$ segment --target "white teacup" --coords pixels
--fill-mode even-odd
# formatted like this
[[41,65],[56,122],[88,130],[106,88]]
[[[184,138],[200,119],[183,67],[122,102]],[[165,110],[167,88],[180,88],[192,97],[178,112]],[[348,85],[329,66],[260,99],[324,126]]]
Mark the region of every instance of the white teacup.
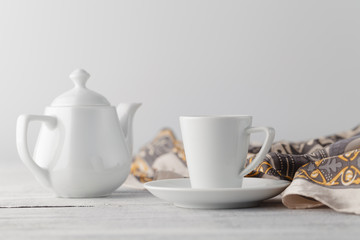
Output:
[[[274,139],[275,133],[274,129],[270,127],[251,127],[252,121],[252,116],[180,116],[180,124],[191,184],[192,188],[237,188],[242,187],[242,183],[243,177],[249,173],[260,164],[269,150]],[[248,150],[250,134],[261,131],[265,132],[266,136],[262,147],[253,161],[245,168],[246,159]]]

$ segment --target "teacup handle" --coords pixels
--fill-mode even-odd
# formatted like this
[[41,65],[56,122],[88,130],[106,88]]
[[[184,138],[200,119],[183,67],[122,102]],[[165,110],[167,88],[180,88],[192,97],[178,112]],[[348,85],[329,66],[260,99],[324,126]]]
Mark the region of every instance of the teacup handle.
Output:
[[47,170],[37,165],[30,153],[28,146],[27,138],[28,126],[31,121],[40,121],[45,123],[48,128],[52,129],[56,128],[57,123],[57,119],[54,117],[42,115],[20,115],[17,120],[16,136],[17,146],[18,152],[21,159],[24,163],[43,184],[47,186],[50,186],[49,174]]
[[247,133],[249,134],[259,132],[265,132],[266,136],[263,144],[259,152],[249,165],[238,175],[241,177],[243,177],[249,173],[255,168],[263,161],[271,146],[275,136],[275,131],[273,128],[269,127],[252,127],[247,129]]

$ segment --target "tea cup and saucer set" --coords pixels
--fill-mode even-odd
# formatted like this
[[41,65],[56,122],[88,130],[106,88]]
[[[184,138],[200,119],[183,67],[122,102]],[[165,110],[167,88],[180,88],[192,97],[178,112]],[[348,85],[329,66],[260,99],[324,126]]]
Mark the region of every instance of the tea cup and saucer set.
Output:
[[[144,184],[145,188],[154,195],[179,207],[190,208],[209,209],[238,208],[253,207],[259,205],[261,201],[271,198],[279,194],[289,185],[289,181],[272,179],[244,177],[260,164],[269,150],[273,141],[275,133],[274,129],[269,127],[252,127],[252,116],[245,116],[235,115],[233,116],[184,116],[180,117],[180,124],[189,174],[189,178],[162,180],[149,182]],[[265,132],[265,140],[259,152],[252,162],[245,167],[246,160],[249,143],[250,134],[257,132]]]
[[[20,158],[41,184],[54,192],[57,197],[72,198],[87,198],[108,196],[123,184],[130,172],[132,156],[132,122],[134,114],[141,104],[139,103],[120,104],[116,107],[112,106],[106,98],[86,87],[86,83],[90,76],[85,70],[77,69],[70,76],[74,84],[73,88],[56,98],[45,110],[43,115],[24,114],[18,117],[16,132],[17,147]],[[280,193],[289,185],[288,181],[258,178],[248,178],[244,177],[256,167],[264,158],[271,146],[275,133],[273,129],[268,127],[252,127],[252,116],[181,116],[180,123],[190,178],[161,180],[145,183],[144,187],[154,195],[179,207],[192,208],[209,208],[214,209],[252,207],[257,205],[262,201]],[[245,167],[250,133],[261,132],[266,133],[264,143],[256,157],[249,165]],[[33,121],[41,121],[41,127],[33,155],[30,152],[27,141],[27,135],[29,124]]]

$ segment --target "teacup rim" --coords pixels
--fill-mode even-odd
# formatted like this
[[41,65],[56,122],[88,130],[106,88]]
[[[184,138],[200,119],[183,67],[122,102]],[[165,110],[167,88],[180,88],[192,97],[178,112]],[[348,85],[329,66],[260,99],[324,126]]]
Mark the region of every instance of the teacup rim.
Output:
[[179,116],[180,120],[182,118],[190,118],[207,119],[215,119],[234,118],[251,118],[254,116],[250,115],[183,115]]

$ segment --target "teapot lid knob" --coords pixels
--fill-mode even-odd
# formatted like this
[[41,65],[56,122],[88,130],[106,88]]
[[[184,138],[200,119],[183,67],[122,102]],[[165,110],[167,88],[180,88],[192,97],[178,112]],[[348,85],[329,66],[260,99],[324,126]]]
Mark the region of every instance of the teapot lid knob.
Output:
[[91,77],[89,73],[82,69],[77,69],[71,73],[69,77],[73,82],[75,86],[73,88],[54,99],[51,106],[58,107],[86,106],[110,106],[110,104],[106,98],[100,94],[91,90],[86,87],[86,82]]
[[70,74],[70,78],[74,83],[76,87],[86,88],[86,83],[89,78],[90,78],[90,74],[84,70],[82,69],[76,69]]

